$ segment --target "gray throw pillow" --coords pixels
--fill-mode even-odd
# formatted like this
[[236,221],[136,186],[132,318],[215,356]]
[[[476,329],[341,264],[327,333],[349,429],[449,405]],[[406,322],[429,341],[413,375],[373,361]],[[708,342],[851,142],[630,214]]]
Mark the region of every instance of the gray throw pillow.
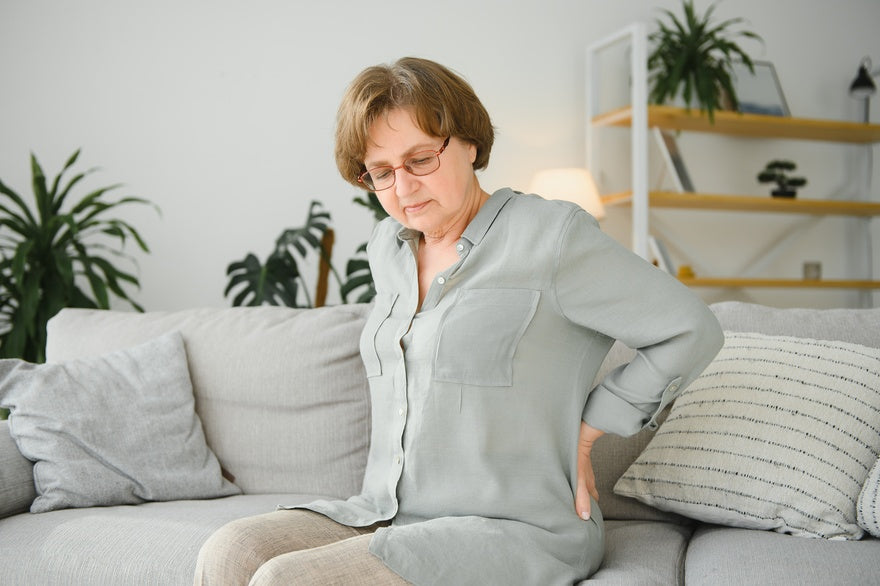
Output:
[[9,430],[21,453],[33,463],[37,496],[30,508],[34,513],[66,508],[134,504],[152,501],[210,498],[239,494],[240,489],[223,478],[218,460],[206,444],[200,420],[194,410],[194,401],[182,336],[176,331],[137,346],[98,357],[53,364],[34,364],[14,359],[0,360],[0,405],[10,409]]

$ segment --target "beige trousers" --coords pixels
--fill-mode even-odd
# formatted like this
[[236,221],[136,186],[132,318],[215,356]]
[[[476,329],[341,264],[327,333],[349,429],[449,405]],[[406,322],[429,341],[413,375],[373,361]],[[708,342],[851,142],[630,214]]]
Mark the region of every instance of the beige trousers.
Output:
[[332,585],[397,586],[409,584],[385,566],[382,561],[368,551],[370,538],[379,525],[362,528],[348,527],[314,512],[302,510],[281,510],[270,513],[232,521],[213,534],[202,547],[198,557],[194,583],[198,586],[267,585]]

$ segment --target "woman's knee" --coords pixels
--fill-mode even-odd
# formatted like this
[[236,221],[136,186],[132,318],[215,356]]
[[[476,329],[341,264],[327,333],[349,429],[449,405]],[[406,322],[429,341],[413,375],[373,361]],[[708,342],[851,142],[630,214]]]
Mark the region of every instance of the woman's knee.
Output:
[[265,562],[285,552],[270,536],[272,532],[263,530],[264,520],[261,516],[240,519],[231,521],[213,533],[203,545],[199,553],[196,568],[195,584],[209,586],[216,584],[231,585],[248,583],[256,570]]

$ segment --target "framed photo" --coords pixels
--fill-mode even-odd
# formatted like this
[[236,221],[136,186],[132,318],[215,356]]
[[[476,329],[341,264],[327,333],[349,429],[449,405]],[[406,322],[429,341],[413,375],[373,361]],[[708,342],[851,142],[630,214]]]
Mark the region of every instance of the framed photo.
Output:
[[663,161],[663,168],[664,174],[670,177],[676,191],[681,192],[694,192],[695,190],[691,179],[677,145],[674,134],[668,131],[664,131],[655,127],[652,131],[657,146]]
[[733,71],[734,75],[733,84],[736,90],[738,101],[738,112],[747,113],[780,116],[790,116],[790,112],[786,101],[773,64],[767,61],[753,61],[754,73],[750,72],[747,66],[741,62],[734,63]]

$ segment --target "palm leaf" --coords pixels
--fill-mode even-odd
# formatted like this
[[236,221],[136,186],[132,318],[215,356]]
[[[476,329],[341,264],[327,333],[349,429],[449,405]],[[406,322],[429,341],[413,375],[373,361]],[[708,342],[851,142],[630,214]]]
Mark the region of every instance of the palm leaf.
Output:
[[[45,359],[45,323],[63,307],[109,307],[111,295],[120,298],[139,311],[143,310],[125,289],[139,286],[137,276],[114,265],[108,258],[124,256],[122,251],[128,237],[133,238],[142,250],[147,251],[146,244],[134,228],[119,219],[106,217],[108,211],[130,204],[150,204],[146,199],[129,197],[113,202],[103,201],[102,196],[119,185],[96,189],[74,202],[68,211],[64,210],[75,189],[92,170],[74,174],[68,181],[67,175],[81,155],[78,149],[67,160],[50,185],[36,155],[30,154],[31,182],[36,215],[21,196],[0,181],[0,194],[13,205],[0,205],[0,226],[6,228],[0,238],[0,355],[39,362]],[[106,236],[117,239],[118,246],[109,247]],[[94,254],[95,249],[109,252],[110,257]],[[78,281],[88,284],[88,292],[79,286]]]

